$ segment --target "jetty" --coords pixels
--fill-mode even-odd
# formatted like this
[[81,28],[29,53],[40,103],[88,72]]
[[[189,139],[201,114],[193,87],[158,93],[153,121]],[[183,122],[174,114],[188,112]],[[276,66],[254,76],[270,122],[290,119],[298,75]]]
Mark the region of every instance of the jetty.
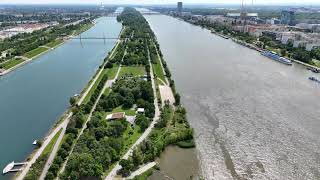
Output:
[[3,170],[3,174],[5,174],[11,172],[15,172],[22,171],[22,168],[15,168],[15,166],[22,166],[27,164],[27,162],[22,162],[16,163],[13,161],[7,165]]

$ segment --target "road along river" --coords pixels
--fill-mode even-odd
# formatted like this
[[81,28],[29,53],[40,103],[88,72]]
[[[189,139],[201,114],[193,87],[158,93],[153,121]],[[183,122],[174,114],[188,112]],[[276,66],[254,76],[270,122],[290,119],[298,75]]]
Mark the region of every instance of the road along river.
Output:
[[[67,42],[58,48],[43,55],[31,62],[0,78],[0,140],[1,144],[0,153],[0,166],[1,170],[7,164],[12,161],[23,161],[30,153],[33,149],[32,142],[36,139],[42,139],[67,108],[69,105],[69,98],[75,94],[79,94],[93,76],[107,54],[116,45],[116,40],[82,40],[82,43],[75,39]],[[82,37],[109,37],[113,38],[118,36],[122,26],[117,22],[115,17],[103,17],[98,19],[94,27],[87,31],[82,33]],[[4,176],[0,175],[0,179],[5,179],[10,178],[10,175]]]
[[152,15],[146,17],[157,37],[162,51],[171,71],[178,90],[182,96],[182,102],[186,106],[190,123],[195,130],[197,148],[202,174],[207,179],[320,179],[320,84],[308,80],[308,76],[317,76],[300,65],[287,66],[262,56],[257,52],[244,47],[233,42],[212,34],[208,31],[165,15]]

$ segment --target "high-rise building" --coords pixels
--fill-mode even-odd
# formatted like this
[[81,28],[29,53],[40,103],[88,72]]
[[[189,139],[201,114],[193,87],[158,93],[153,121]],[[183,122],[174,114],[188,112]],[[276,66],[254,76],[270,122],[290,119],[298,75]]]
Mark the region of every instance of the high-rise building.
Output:
[[183,4],[182,2],[178,2],[177,5],[177,10],[178,12],[182,12]]
[[281,24],[292,25],[294,25],[294,11],[290,11],[284,10],[286,11],[282,11],[281,14]]

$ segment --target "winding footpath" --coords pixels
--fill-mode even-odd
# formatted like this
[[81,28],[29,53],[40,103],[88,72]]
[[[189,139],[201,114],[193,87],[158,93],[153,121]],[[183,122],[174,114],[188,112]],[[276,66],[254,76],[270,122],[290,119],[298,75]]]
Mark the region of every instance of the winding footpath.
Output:
[[[68,161],[76,145],[78,140],[81,136],[86,128],[87,128],[87,123],[91,120],[94,110],[95,112],[96,106],[97,106],[99,101],[107,88],[111,88],[112,85],[118,77],[121,70],[122,66],[120,65],[116,74],[115,78],[111,80],[107,80],[105,84],[93,106],[85,123],[77,137],[74,143],[66,160],[63,164],[63,165],[58,174],[62,174],[64,171]],[[122,58],[121,62],[122,62],[127,52],[127,49],[126,49]],[[58,177],[57,179],[59,179]]]
[[[60,130],[61,129],[63,129],[59,137],[54,146],[53,150],[52,150],[48,159],[44,167],[40,177],[39,179],[44,179],[53,161],[56,154],[59,149],[59,146],[63,138],[59,138],[64,136],[68,124],[73,114],[74,113],[70,112],[67,115],[59,125],[51,131],[49,135],[46,137],[42,145],[36,152],[28,162],[21,172],[17,175],[16,180],[23,180],[27,174],[31,167],[41,155],[44,150],[49,143],[50,143],[53,138]],[[81,105],[88,94],[97,80],[100,74],[102,73],[103,69],[101,69],[89,86],[85,92],[81,95],[79,101],[78,99],[77,105]],[[120,42],[120,40],[119,39],[115,47],[111,53],[110,56],[111,57],[113,56]],[[124,27],[120,33],[119,37],[124,29],[126,28]],[[62,44],[64,43],[62,43],[56,46],[56,47]],[[107,62],[107,61],[103,64],[104,66]]]
[[[155,83],[154,79],[154,75],[150,58],[150,53],[148,48],[148,56],[150,67],[150,73],[151,77],[152,85],[154,96],[155,115],[150,125],[140,137],[131,147],[125,154],[121,159],[128,159],[129,157],[132,153],[135,147],[145,140],[152,131],[160,116],[160,110],[158,104],[158,100],[157,96]],[[117,171],[121,169],[121,166],[118,161],[114,168],[113,168],[105,179],[106,180],[113,180],[117,174]],[[138,172],[137,175],[139,175]]]

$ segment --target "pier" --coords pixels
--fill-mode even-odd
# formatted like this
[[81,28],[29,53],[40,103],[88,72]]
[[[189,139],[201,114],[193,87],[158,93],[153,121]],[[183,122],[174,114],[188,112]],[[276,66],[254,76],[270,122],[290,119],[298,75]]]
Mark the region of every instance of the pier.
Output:
[[5,174],[11,172],[15,172],[22,171],[23,168],[16,168],[16,169],[13,167],[18,166],[22,166],[27,164],[27,162],[23,162],[15,163],[14,161],[10,163],[3,169],[3,174]]

